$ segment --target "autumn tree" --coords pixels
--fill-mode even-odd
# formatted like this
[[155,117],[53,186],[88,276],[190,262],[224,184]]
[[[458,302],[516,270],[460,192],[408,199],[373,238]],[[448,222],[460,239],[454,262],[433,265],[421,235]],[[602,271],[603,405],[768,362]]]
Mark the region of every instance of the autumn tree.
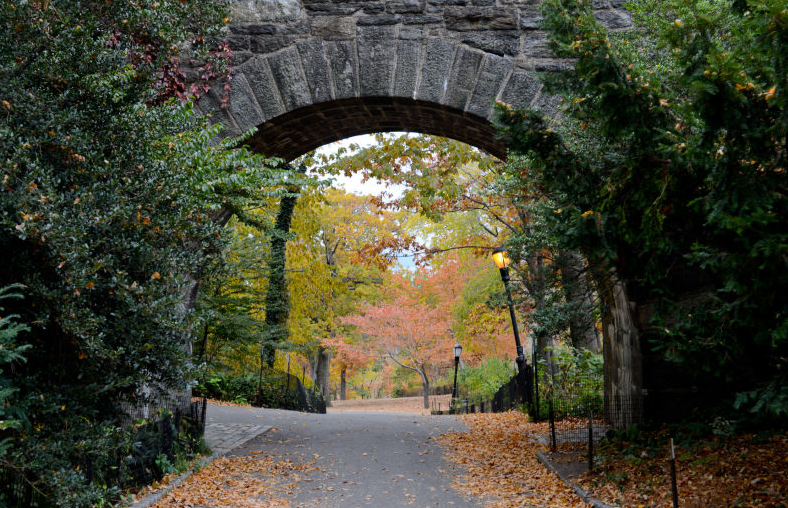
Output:
[[398,217],[392,212],[380,212],[370,201],[369,197],[359,196],[334,189],[316,189],[301,198],[297,206],[292,229],[295,236],[288,243],[288,287],[292,304],[289,326],[291,337],[308,357],[313,377],[327,400],[333,340],[345,333],[340,317],[353,313],[358,305],[378,300],[384,272],[393,260],[388,252],[377,249],[381,241],[385,242],[397,237],[401,229]]

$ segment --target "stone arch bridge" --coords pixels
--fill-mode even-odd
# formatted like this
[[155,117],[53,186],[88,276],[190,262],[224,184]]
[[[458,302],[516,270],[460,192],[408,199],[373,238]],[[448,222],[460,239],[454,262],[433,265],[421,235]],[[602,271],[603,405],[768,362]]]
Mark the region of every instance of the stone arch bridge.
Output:
[[[227,37],[234,54],[235,73],[232,79],[227,108],[220,108],[220,92],[212,91],[200,100],[197,108],[225,126],[224,136],[233,136],[256,126],[259,130],[249,143],[256,152],[289,160],[322,145],[354,135],[384,131],[410,131],[444,136],[463,141],[502,158],[505,152],[490,122],[496,99],[518,107],[530,105],[550,112],[556,107],[554,99],[542,93],[534,73],[558,69],[566,64],[549,54],[546,35],[539,27],[539,0],[234,0],[231,4],[232,18]],[[613,29],[626,28],[631,21],[619,8],[623,0],[594,0],[598,19]]]

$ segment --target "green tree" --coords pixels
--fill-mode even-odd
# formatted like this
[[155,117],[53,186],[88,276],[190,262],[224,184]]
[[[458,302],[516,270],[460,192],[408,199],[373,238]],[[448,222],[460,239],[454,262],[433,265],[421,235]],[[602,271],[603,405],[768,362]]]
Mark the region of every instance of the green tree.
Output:
[[[631,2],[637,30],[613,34],[596,22],[590,1],[551,0],[544,3],[545,22],[556,55],[574,59],[574,67],[548,80],[549,90],[563,97],[562,121],[551,121],[534,111],[513,111],[504,105],[499,107],[503,131],[525,163],[512,166],[512,178],[520,178],[525,166],[534,185],[551,200],[556,235],[562,247],[581,250],[589,260],[606,304],[605,370],[628,371],[632,377],[619,387],[624,395],[638,391],[642,382],[635,359],[642,352],[696,373],[722,395],[738,392],[737,407],[769,416],[785,415],[788,410],[788,387],[785,360],[788,356],[788,302],[773,296],[784,294],[788,281],[786,266],[788,211],[786,172],[786,73],[788,14],[782,1],[701,1]],[[615,365],[615,356],[633,359],[630,365]]]
[[238,139],[214,144],[221,126],[207,128],[196,119],[190,104],[177,100],[187,94],[178,60],[188,55],[202,59],[205,78],[215,75],[223,58],[217,37],[223,14],[221,1],[66,2],[56,0],[39,2],[0,2],[0,82],[4,91],[0,107],[0,250],[5,254],[0,270],[0,285],[23,283],[25,299],[9,303],[8,309],[31,328],[16,335],[18,347],[26,347],[26,363],[0,366],[3,382],[15,391],[20,425],[0,430],[0,440],[14,443],[0,464],[0,505],[95,506],[118,495],[115,453],[128,444],[130,428],[120,426],[125,414],[121,403],[135,404],[186,386],[192,377],[188,352],[193,324],[185,300],[208,259],[222,250],[221,209],[237,210],[283,179],[263,158],[235,148]]

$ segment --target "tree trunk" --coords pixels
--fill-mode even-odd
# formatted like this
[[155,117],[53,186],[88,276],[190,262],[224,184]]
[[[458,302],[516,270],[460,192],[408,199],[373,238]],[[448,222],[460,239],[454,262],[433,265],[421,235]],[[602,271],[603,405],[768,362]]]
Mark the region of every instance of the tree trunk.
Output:
[[310,355],[310,368],[312,372],[312,378],[323,398],[328,408],[330,404],[329,375],[331,355],[330,351],[319,345],[315,350],[313,355]]
[[583,259],[580,253],[575,251],[562,251],[558,258],[558,264],[561,270],[562,283],[566,300],[570,307],[570,339],[574,347],[595,352],[601,351],[601,344],[598,331],[595,325],[592,312],[593,308],[593,296],[587,280]]
[[423,388],[423,399],[424,409],[429,409],[430,405],[429,404],[429,393],[430,385],[429,380],[423,368],[420,372],[422,378]]
[[347,400],[346,391],[346,369],[343,367],[340,372],[340,400]]
[[594,273],[603,307],[602,315],[604,372],[604,394],[606,418],[614,428],[623,428],[642,421],[643,371],[643,366],[640,342],[640,335],[636,320],[636,304],[629,299],[629,294],[625,282],[620,279],[614,269],[601,269],[595,269]]
[[[265,335],[264,339],[266,356],[266,362],[270,368],[274,365],[276,347],[288,338],[287,322],[289,314],[289,297],[286,285],[286,242],[298,196],[286,196],[281,198],[279,210],[277,214],[275,226],[271,234],[271,243],[268,264],[269,269],[268,284],[265,301],[265,321],[264,325]],[[303,174],[306,168],[302,164],[296,171]],[[298,192],[295,187],[289,192]]]

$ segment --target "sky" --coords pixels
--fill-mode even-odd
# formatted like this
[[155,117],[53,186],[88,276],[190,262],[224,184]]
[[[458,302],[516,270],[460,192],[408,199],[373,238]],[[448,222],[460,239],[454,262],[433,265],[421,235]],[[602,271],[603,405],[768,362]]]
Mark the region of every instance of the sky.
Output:
[[[382,192],[385,191],[391,194],[395,197],[399,197],[403,191],[396,186],[387,186],[375,178],[371,178],[363,183],[361,175],[357,173],[350,177],[339,175],[331,177],[335,180],[334,186],[359,195],[378,195]],[[316,150],[318,154],[333,154],[341,147],[347,147],[352,144],[356,144],[363,148],[374,144],[376,139],[371,135],[358,135],[336,142],[324,145]]]

